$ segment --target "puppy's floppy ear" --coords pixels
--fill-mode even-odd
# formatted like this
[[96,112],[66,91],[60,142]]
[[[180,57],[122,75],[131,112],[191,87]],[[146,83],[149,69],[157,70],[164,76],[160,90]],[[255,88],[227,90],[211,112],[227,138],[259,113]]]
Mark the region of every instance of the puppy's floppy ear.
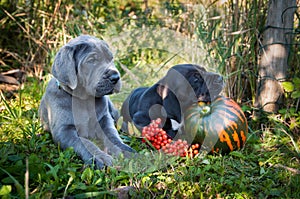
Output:
[[158,94],[163,100],[167,97],[168,93],[168,86],[166,85],[159,84],[157,87],[157,92]]
[[62,83],[62,84],[66,85],[72,89],[72,90],[76,88],[77,84],[77,78],[75,66],[74,52],[74,48],[69,46],[65,46],[60,49],[55,58],[54,62],[52,66],[52,73],[56,79]]
[[176,96],[178,98],[187,94],[188,91],[189,93],[188,87],[190,87],[190,86],[184,75],[186,74],[182,73],[181,73],[173,68],[170,68],[165,77],[161,79],[158,83],[159,85],[157,89],[158,94],[164,99],[168,94],[169,91],[173,92]]
[[172,68],[168,71],[166,76],[159,81],[158,84],[162,86],[157,88],[157,91],[159,95],[163,98],[165,104],[170,103],[171,105],[175,97],[179,102],[181,108],[185,108],[189,105],[191,101],[196,103],[197,99],[197,98],[195,93],[191,84],[188,80],[190,73],[191,69],[189,67],[183,66],[179,68],[180,70],[176,68]]

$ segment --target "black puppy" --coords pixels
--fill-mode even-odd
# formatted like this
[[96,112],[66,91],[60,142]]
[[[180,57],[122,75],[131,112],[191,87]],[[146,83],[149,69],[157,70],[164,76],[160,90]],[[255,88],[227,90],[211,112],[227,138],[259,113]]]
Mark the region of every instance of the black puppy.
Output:
[[221,91],[223,87],[223,78],[218,74],[206,71],[204,68],[197,65],[189,64],[174,65],[167,73],[168,74],[151,87],[143,87],[135,89],[128,97],[123,104],[121,111],[121,116],[123,116],[122,130],[128,133],[128,122],[133,122],[136,127],[140,130],[145,126],[149,125],[152,119],[161,118],[163,122],[163,128],[172,139],[176,135],[178,128],[174,128],[174,123],[182,124],[183,118],[183,112],[192,104],[200,101],[209,102],[215,99]]

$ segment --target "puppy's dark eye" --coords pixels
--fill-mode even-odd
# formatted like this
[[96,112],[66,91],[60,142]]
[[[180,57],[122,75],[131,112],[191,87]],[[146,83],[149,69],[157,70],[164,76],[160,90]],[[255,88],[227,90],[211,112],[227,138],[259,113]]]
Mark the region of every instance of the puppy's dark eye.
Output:
[[195,78],[194,81],[195,84],[199,84],[203,83],[203,79],[201,78]]
[[89,57],[86,62],[91,64],[95,62],[96,60],[96,58],[94,57]]
[[216,76],[214,79],[214,83],[217,84],[221,84],[223,81],[223,77],[221,76]]

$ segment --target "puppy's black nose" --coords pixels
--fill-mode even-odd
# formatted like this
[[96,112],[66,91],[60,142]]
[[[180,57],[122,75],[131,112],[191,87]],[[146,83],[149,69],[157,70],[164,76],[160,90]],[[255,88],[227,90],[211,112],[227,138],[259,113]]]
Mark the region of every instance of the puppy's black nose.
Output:
[[116,72],[114,73],[113,73],[107,78],[114,84],[116,84],[120,78],[119,74]]
[[214,79],[214,83],[222,83],[223,81],[223,77],[219,75],[215,75]]

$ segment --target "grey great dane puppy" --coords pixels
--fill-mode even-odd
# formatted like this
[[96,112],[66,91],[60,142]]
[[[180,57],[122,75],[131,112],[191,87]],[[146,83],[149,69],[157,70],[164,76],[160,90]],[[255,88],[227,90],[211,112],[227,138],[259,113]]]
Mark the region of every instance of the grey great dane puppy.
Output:
[[55,58],[52,68],[52,73],[54,77],[50,81],[41,102],[39,109],[39,115],[44,128],[52,133],[54,141],[59,144],[64,149],[69,147],[73,147],[75,152],[87,163],[94,163],[99,169],[106,165],[112,165],[112,155],[118,155],[122,153],[126,156],[130,156],[134,150],[122,142],[115,127],[115,120],[118,116],[118,112],[115,108],[107,95],[119,91],[121,87],[120,75],[113,62],[113,56],[106,42],[85,34],[70,41],[60,49]]

